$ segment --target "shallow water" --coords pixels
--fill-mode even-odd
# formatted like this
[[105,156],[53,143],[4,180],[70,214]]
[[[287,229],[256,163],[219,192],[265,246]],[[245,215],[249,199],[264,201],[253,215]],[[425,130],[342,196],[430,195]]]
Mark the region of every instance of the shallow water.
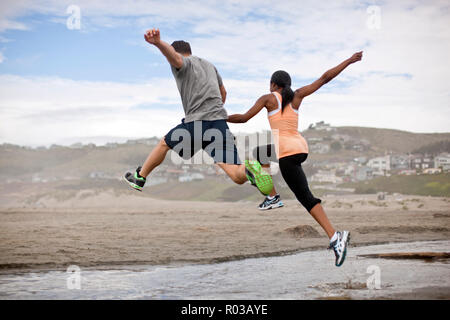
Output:
[[[441,252],[450,251],[450,241],[430,241],[426,242],[401,243],[350,248],[347,259],[341,268],[334,267],[334,254],[326,250],[301,252],[293,255],[250,259],[214,264],[174,266],[122,266],[120,270],[103,270],[83,269],[79,272],[81,289],[68,289],[67,278],[75,275],[58,271],[0,275],[0,299],[284,299],[353,298],[360,299],[386,297],[426,287],[450,287],[450,265],[447,260],[439,260],[432,262],[421,260],[396,260],[357,257],[357,255],[396,252]],[[366,284],[369,277],[376,279],[378,273],[380,281],[380,289],[373,289],[377,282],[370,282],[368,289]]]

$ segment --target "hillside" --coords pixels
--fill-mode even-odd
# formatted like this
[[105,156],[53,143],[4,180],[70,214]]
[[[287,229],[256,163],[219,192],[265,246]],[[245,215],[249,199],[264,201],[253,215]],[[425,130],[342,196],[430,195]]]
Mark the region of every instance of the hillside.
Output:
[[397,193],[413,195],[426,195],[442,197],[450,197],[450,173],[444,173],[446,174],[425,175],[378,177],[368,181],[355,183],[346,183],[341,185],[341,187],[350,188],[355,188],[355,193],[362,194],[367,194],[380,192]]
[[[6,144],[0,145],[0,176],[2,183],[26,183],[35,182],[36,186],[46,186],[41,182],[47,182],[70,185],[69,189],[97,187],[100,181],[104,181],[106,185],[116,185],[112,181],[120,178],[126,170],[132,170],[142,163],[158,141],[157,137],[130,141],[120,144],[110,144],[106,146],[84,145],[75,145],[71,147],[55,146],[48,148],[29,148]],[[324,161],[349,161],[358,157],[375,157],[389,152],[396,153],[407,153],[418,149],[431,150],[449,145],[450,133],[434,133],[430,134],[414,133],[395,130],[357,127],[337,127],[327,130],[309,129],[303,132],[310,146],[310,155],[304,167],[308,177],[319,169],[312,165]],[[218,182],[213,178],[220,178],[213,172],[206,173],[205,168],[210,165],[190,165],[184,168],[184,172],[195,170],[202,172],[206,175],[205,183],[198,183],[192,182],[192,190],[184,190],[186,186],[178,186],[178,174],[171,175],[165,184],[152,187],[157,195],[169,199],[180,197],[187,199],[193,198],[201,200],[197,194],[219,193],[213,198],[225,200],[231,198],[231,194],[242,192],[239,198],[244,199],[250,196],[252,192],[241,189],[227,188],[234,186],[230,183]],[[154,171],[153,176],[166,176],[172,170],[180,172],[182,165],[171,162],[171,152],[161,167]],[[319,144],[326,144],[336,148],[324,153],[312,151]],[[241,158],[245,158],[245,150],[239,150]],[[206,181],[212,179],[210,183]]]
[[446,140],[450,140],[450,133],[415,133],[397,130],[359,127],[340,127],[336,129],[339,133],[346,134],[368,140],[371,144],[374,151],[379,152],[391,151],[394,152],[405,153],[412,152],[417,149],[427,145]]
[[322,154],[311,152],[310,159],[317,160],[327,160],[331,159],[342,160],[348,160],[357,157],[364,156],[369,158],[374,157],[388,153],[412,153],[418,150],[422,150],[426,151],[429,146],[435,144],[449,145],[450,137],[450,133],[415,133],[390,129],[384,129],[364,127],[335,127],[334,131],[330,131],[309,129],[301,132],[311,146],[313,138],[319,138],[326,142],[331,143],[333,140],[332,135],[348,136],[356,142],[361,141],[368,144],[368,148],[363,151],[351,150],[343,148],[340,150],[333,150],[333,152],[326,154]]

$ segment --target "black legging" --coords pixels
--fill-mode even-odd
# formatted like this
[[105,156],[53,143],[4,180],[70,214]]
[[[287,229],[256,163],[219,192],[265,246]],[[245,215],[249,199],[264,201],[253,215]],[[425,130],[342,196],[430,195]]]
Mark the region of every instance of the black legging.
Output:
[[271,162],[278,162],[283,178],[296,197],[299,202],[310,212],[313,207],[319,203],[322,203],[320,199],[314,197],[309,189],[306,177],[301,165],[307,158],[308,154],[306,153],[295,154],[277,159],[276,157],[274,145],[267,145],[263,146],[260,146],[254,149],[253,153],[256,159],[262,164],[268,164]]

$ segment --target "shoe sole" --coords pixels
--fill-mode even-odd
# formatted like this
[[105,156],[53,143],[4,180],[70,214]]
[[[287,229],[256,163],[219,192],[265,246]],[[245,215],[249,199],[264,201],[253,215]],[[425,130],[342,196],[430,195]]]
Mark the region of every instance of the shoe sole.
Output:
[[350,242],[350,232],[347,232],[347,236],[345,242],[345,247],[344,251],[343,256],[339,264],[336,264],[337,267],[343,266],[341,265],[344,263],[346,256],[348,246]]
[[257,162],[250,163],[247,159],[245,162],[245,167],[253,174],[255,181],[256,186],[261,193],[266,196],[269,195],[273,188],[273,182],[272,178],[268,173],[264,172],[260,164]]
[[264,208],[259,208],[261,207],[257,208],[262,211],[265,210],[267,210],[279,208],[284,206],[284,204],[282,203],[278,203],[280,204],[276,204],[270,205],[271,206]]
[[127,180],[125,176],[122,176],[123,180],[125,180],[129,186],[130,186],[135,190],[142,192],[142,187],[139,186]]

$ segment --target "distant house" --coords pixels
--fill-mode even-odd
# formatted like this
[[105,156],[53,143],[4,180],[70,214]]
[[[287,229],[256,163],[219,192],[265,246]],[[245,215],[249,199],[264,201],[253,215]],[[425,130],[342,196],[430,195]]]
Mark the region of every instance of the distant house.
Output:
[[349,141],[353,138],[351,136],[344,134],[334,134],[330,137],[334,140],[345,142]]
[[146,144],[151,146],[156,145],[159,143],[160,139],[155,137],[148,139],[145,141],[145,145]]
[[194,173],[190,174],[185,174],[178,177],[179,182],[188,182],[198,180],[202,180],[205,178],[203,174],[198,173]]
[[408,155],[403,154],[399,154],[397,155],[391,155],[390,162],[391,160],[391,170],[395,171],[408,170],[410,167],[410,160]]
[[416,174],[416,170],[412,170],[408,169],[409,170],[402,170],[399,172],[397,173],[400,175],[414,175]]
[[170,168],[166,170],[166,173],[170,175],[176,175],[183,174],[184,172],[184,170],[176,169],[175,169]]
[[320,131],[324,130],[325,131],[335,131],[336,129],[336,128],[329,126],[331,125],[326,123],[323,121],[319,121],[321,122],[316,122],[314,126],[312,127],[310,126],[311,129],[319,130]]
[[106,143],[105,147],[108,148],[114,148],[118,147],[119,144],[117,143]]
[[94,171],[89,174],[89,178],[94,179],[113,179],[114,177],[109,175],[104,172],[100,171]]
[[83,144],[79,142],[77,143],[75,143],[69,146],[69,148],[74,149],[79,149],[83,148]]
[[433,159],[431,156],[419,154],[415,154],[410,156],[410,169],[422,170],[424,169],[431,168],[435,167]]
[[357,169],[358,168],[356,164],[351,164],[347,165],[344,169],[344,175],[351,176],[353,176],[355,173]]
[[160,140],[161,139],[155,138],[157,137],[154,137],[150,138],[144,138],[132,140],[127,140],[127,142],[125,143],[133,145],[138,144],[151,145],[149,146],[157,145]]
[[351,148],[352,149],[357,151],[361,151],[360,152],[365,150],[365,146],[361,144],[353,144]]
[[32,183],[44,183],[48,181],[48,180],[39,176],[39,174],[33,174],[32,179]]
[[357,167],[355,174],[355,179],[359,181],[364,181],[372,178],[373,176],[373,169],[369,167],[365,166],[361,166],[363,167]]
[[385,174],[389,171],[391,170],[390,161],[390,156],[385,156],[383,157],[379,157],[370,159],[367,164],[368,167],[373,169],[373,174],[376,175]]
[[311,177],[311,181],[316,182],[327,182],[335,184],[342,183],[343,181],[344,180],[340,177],[337,177],[334,172],[330,171],[325,171],[319,170],[319,172],[318,172]]
[[441,172],[442,172],[441,168],[427,168],[422,171],[423,174],[437,174]]
[[157,177],[153,176],[151,177],[153,178],[148,180],[148,185],[151,186],[152,186],[165,183],[168,181],[168,178],[164,177]]
[[354,158],[353,161],[360,164],[365,164],[367,162],[367,158],[363,156],[362,157]]
[[434,167],[437,168],[442,168],[443,171],[449,171],[450,169],[450,154],[446,153],[443,153],[434,158]]
[[353,150],[358,151],[360,152],[365,151],[370,149],[370,144],[369,144],[362,140],[350,139],[352,140],[345,141],[344,144],[344,148],[348,150]]
[[309,146],[310,151],[314,153],[325,154],[329,152],[330,151],[330,147],[328,144],[322,143],[316,143]]

